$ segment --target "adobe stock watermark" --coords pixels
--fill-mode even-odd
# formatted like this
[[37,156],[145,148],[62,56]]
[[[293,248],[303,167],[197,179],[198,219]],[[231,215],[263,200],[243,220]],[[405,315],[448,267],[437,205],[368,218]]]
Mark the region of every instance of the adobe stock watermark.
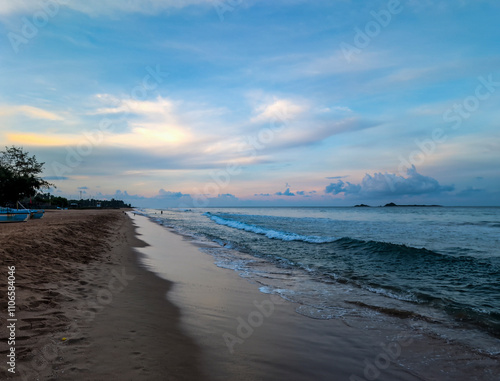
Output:
[[40,29],[44,28],[48,24],[50,20],[57,16],[60,10],[60,5],[65,5],[67,0],[43,0],[40,5],[40,8],[31,15],[31,17],[27,17],[23,16],[21,19],[22,24],[19,33],[9,32],[7,36],[13,50],[16,54],[19,53],[21,45],[26,45],[38,35]]
[[212,4],[215,9],[218,15],[220,22],[224,22],[225,19],[224,14],[228,12],[234,12],[237,8],[243,4],[243,0],[217,0]]
[[394,341],[387,343],[381,343],[380,345],[382,349],[373,359],[369,359],[365,358],[363,364],[364,364],[362,376],[359,376],[355,374],[351,374],[349,381],[373,381],[379,378],[383,371],[389,368],[391,364],[395,362],[401,355],[403,348],[409,346],[413,341],[413,339],[409,333],[403,332],[401,335],[402,337]]
[[345,42],[340,42],[340,47],[344,56],[348,63],[351,63],[353,54],[359,55],[363,49],[367,48],[375,38],[379,36],[383,29],[388,27],[392,20],[394,15],[396,15],[402,12],[403,8],[399,0],[389,0],[385,9],[382,9],[377,12],[372,10],[370,13],[372,20],[368,21],[362,29],[358,27],[354,28],[355,33],[352,45]]
[[257,328],[261,327],[264,323],[265,319],[271,317],[275,310],[275,305],[280,305],[285,303],[285,300],[278,295],[271,294],[268,300],[265,300],[260,303],[254,300],[253,304],[256,308],[255,310],[251,311],[245,319],[241,317],[236,318],[237,325],[234,334],[227,331],[223,333],[222,338],[228,350],[232,355],[235,351],[234,347],[237,344],[242,345],[244,341],[251,337]]
[[[64,163],[54,161],[51,165],[54,175],[60,179],[64,179],[83,163],[84,159],[92,154],[96,148],[104,142],[106,136],[111,134],[116,127],[116,123],[124,122],[131,111],[130,105],[123,101],[122,104],[126,109],[118,120],[113,120],[106,117],[101,119],[98,126],[92,130],[83,132],[81,141],[74,147],[67,146]],[[147,66],[144,71],[148,72],[144,76],[140,84],[134,87],[130,93],[130,100],[135,101],[145,101],[152,91],[155,91],[168,75],[168,72],[162,72],[159,63],[154,68]]]
[[[263,128],[254,136],[245,136],[238,149],[239,154],[245,154],[246,158],[251,159],[256,157],[259,151],[261,151],[275,139],[277,134],[283,131],[291,122],[291,117],[286,106],[282,106],[279,110],[275,111],[269,119],[270,121],[268,126]],[[205,207],[209,205],[209,200],[207,195],[223,193],[223,189],[228,187],[233,176],[239,175],[243,170],[242,166],[235,161],[228,163],[224,169],[210,172],[210,176],[213,181],[206,183],[202,190],[194,187],[194,192],[193,203],[194,207]]]
[[[75,320],[67,328],[66,333],[61,333],[61,338],[65,341],[58,342],[51,340],[43,345],[40,349],[37,348],[32,351],[33,358],[27,365],[23,364],[19,364],[18,369],[23,381],[36,379],[40,372],[51,366],[56,359],[62,355],[61,344],[72,339],[78,339],[82,334],[81,328]],[[111,276],[106,286],[99,289],[93,298],[79,304],[77,308],[77,317],[90,324],[95,318],[98,313],[103,311],[106,307],[112,303],[114,295],[121,293],[136,276],[127,274],[124,267],[120,272],[114,269],[110,273]],[[63,285],[59,283],[58,291],[72,300],[74,296],[66,291]]]
[[500,86],[500,82],[494,80],[490,73],[486,79],[483,75],[478,77],[478,83],[473,93],[465,98],[460,102],[454,104],[443,113],[442,120],[448,125],[445,127],[435,127],[431,133],[430,137],[422,140],[418,139],[413,140],[418,148],[410,153],[407,158],[399,156],[398,174],[402,174],[412,167],[421,165],[426,161],[428,157],[436,152],[439,145],[445,142],[449,139],[449,132],[457,130],[462,126],[463,122],[471,117],[474,113],[478,111],[482,103],[488,100],[496,91]]

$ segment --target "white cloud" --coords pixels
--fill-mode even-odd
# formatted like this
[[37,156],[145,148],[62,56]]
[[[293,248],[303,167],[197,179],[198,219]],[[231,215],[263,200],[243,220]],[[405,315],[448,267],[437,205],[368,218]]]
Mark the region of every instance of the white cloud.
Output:
[[0,2],[0,15],[7,15],[21,13],[33,13],[43,9],[43,4],[50,4],[58,6],[64,6],[89,15],[105,15],[112,14],[117,12],[132,13],[155,14],[168,9],[177,8],[181,8],[193,5],[212,5],[215,0],[130,0],[126,1],[120,0],[88,0],[84,1],[78,0],[50,0],[43,3],[39,0],[17,0],[15,1],[4,1]]
[[357,117],[350,117],[338,120],[330,120],[326,121],[317,119],[314,115],[310,115],[309,118],[295,121],[292,119],[287,127],[281,131],[274,142],[270,146],[280,148],[295,147],[315,144],[332,136],[343,133],[352,132],[373,127],[375,124],[364,121]]
[[351,113],[353,112],[349,107],[345,106],[335,106],[333,107],[325,107],[318,110],[319,113],[341,113],[339,114],[346,113]]
[[367,173],[360,184],[354,184],[340,180],[327,186],[324,193],[338,194],[343,193],[347,195],[378,196],[394,196],[417,195],[439,193],[453,190],[454,186],[441,186],[437,180],[433,178],[419,174],[414,166],[407,170],[407,177],[389,173],[376,173],[372,176]]
[[95,96],[99,101],[105,105],[105,107],[99,108],[95,111],[88,114],[92,115],[115,114],[121,114],[128,115],[130,114],[146,116],[156,115],[173,116],[174,102],[165,98],[159,97],[154,100],[145,101],[141,101],[129,99],[120,99],[109,94],[99,94]]
[[261,144],[262,152],[279,150],[313,144],[340,133],[371,127],[373,124],[361,120],[347,107],[342,106],[328,107],[318,107],[306,99],[294,100],[283,98],[272,98],[263,94],[251,94],[255,103],[255,98],[266,99],[265,103],[255,107],[255,116],[250,119],[251,123],[266,127],[254,135],[265,135],[263,131],[270,129],[274,131],[269,139],[265,144]]
[[55,121],[56,120],[63,120],[63,117],[55,113],[39,108],[27,105],[18,105],[14,106],[4,105],[0,107],[0,117],[5,116],[11,116],[20,114],[28,117],[32,119],[42,119]]
[[270,103],[259,106],[256,110],[257,115],[251,119],[251,123],[262,123],[276,121],[281,121],[290,120],[295,118],[306,110],[307,106],[296,103],[290,100],[284,99],[275,99]]
[[104,103],[104,107],[98,108],[96,111],[89,113],[95,115],[106,115],[111,118],[115,115],[119,115],[121,119],[127,122],[129,128],[128,132],[120,134],[114,134],[112,139],[113,143],[124,146],[139,147],[159,147],[171,144],[181,145],[191,142],[194,138],[189,131],[189,127],[182,124],[176,112],[176,106],[173,101],[165,98],[159,97],[154,100],[142,101],[128,99],[122,100],[111,95],[107,94],[100,94],[95,97],[101,102]]

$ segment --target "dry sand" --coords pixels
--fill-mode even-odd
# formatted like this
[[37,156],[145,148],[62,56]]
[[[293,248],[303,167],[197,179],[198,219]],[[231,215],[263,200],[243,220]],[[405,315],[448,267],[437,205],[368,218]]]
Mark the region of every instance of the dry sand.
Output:
[[[241,278],[234,271],[216,267],[211,256],[201,252],[196,245],[141,216],[123,213],[123,211],[50,211],[43,220],[0,226],[0,355],[5,358],[7,346],[5,283],[8,265],[16,265],[18,323],[16,347],[18,373],[14,379],[6,371],[6,362],[0,362],[0,379],[51,380],[375,380],[497,380],[500,373],[498,359],[473,353],[435,338],[426,337],[414,332],[395,331],[391,324],[381,328],[366,320],[315,320],[296,314],[295,305],[259,292],[258,285]],[[392,362],[384,363],[385,348],[393,348]],[[156,271],[160,278],[145,269]]]

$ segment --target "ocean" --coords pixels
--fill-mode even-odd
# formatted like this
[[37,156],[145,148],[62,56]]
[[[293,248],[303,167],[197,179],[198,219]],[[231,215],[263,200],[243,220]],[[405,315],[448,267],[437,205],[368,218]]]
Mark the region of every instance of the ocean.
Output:
[[500,207],[374,207],[368,208],[342,207],[318,208],[218,208],[196,209],[144,209],[138,210],[158,223],[192,239],[211,244],[200,249],[213,257],[217,266],[234,270],[242,277],[258,285],[261,292],[278,295],[297,304],[296,312],[313,319],[340,319],[351,321],[357,317],[369,317],[372,321],[384,324],[386,317],[401,318],[402,324],[491,355],[500,355]]

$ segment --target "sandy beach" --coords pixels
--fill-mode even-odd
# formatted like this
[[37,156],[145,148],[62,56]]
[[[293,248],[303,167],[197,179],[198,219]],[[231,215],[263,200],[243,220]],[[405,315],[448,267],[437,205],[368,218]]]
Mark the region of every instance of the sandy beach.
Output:
[[133,247],[145,245],[135,238],[134,229],[128,217],[120,210],[100,211],[66,211],[48,212],[43,219],[20,224],[5,224],[0,227],[1,246],[0,253],[1,268],[5,270],[0,282],[1,296],[1,311],[0,352],[3,358],[7,353],[6,294],[7,266],[16,266],[17,335],[16,339],[17,371],[15,377],[8,373],[4,360],[0,366],[0,379],[47,380],[111,380],[164,379],[165,374],[173,374],[172,379],[184,380],[203,379],[198,366],[199,351],[195,343],[182,332],[179,326],[179,309],[164,298],[172,283],[154,276],[137,265]]
[[0,226],[1,249],[0,354],[4,357],[7,353],[6,291],[7,266],[15,266],[17,294],[16,375],[8,374],[5,361],[0,364],[0,379],[53,380],[332,380],[495,380],[500,371],[497,358],[476,353],[459,346],[409,330],[402,330],[397,318],[382,328],[363,318],[348,320],[316,320],[295,313],[297,305],[259,291],[259,285],[242,278],[236,272],[215,266],[211,256],[198,250],[208,244],[192,241],[152,222],[148,218],[118,210],[48,212],[43,220]]

